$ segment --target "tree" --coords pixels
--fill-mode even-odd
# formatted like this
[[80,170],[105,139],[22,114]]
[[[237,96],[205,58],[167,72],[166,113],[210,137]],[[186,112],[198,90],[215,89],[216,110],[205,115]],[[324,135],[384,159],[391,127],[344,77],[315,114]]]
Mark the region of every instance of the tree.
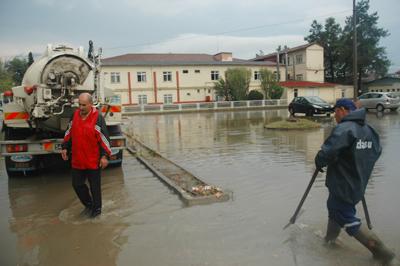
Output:
[[266,69],[261,69],[260,72],[261,84],[261,88],[264,94],[265,99],[271,99],[271,89],[273,85],[277,84],[276,75],[275,75],[270,71]]
[[227,100],[239,101],[240,100],[246,100],[249,88],[250,81],[251,75],[251,71],[245,68],[229,68],[225,73],[225,79],[220,79],[214,84],[214,88],[218,96],[223,96]]
[[214,90],[218,96],[225,98],[223,99],[229,101],[231,98],[231,94],[226,84],[224,79],[220,78],[217,82],[214,83]]
[[13,84],[13,82],[11,74],[6,70],[5,65],[0,59],[0,92],[3,92],[12,88]]
[[240,68],[232,68],[227,70],[225,74],[226,78],[227,87],[231,90],[232,100],[237,101],[242,100],[246,100],[249,89],[249,87],[251,76],[251,71],[248,69],[242,67]]
[[[344,83],[351,83],[353,74],[353,15],[346,19],[345,25],[343,28],[336,22],[334,18],[328,18],[325,22],[324,28],[318,22],[314,20],[309,31],[310,35],[306,36],[304,39],[310,43],[316,42],[324,47],[324,51],[325,77],[328,81]],[[383,75],[387,73],[390,62],[387,58],[385,48],[379,46],[380,39],[389,36],[388,31],[378,27],[377,25],[379,17],[376,12],[368,15],[369,7],[369,0],[362,0],[357,3],[356,10],[357,22],[358,58],[358,78],[360,83],[363,75],[373,72],[379,75]]]
[[[356,6],[356,15],[357,19],[356,23],[357,31],[358,56],[357,65],[357,70],[358,86],[360,89],[361,79],[363,77],[370,73],[374,73],[378,76],[384,76],[387,72],[390,65],[390,61],[387,57],[385,48],[378,45],[381,39],[389,36],[388,31],[377,26],[379,17],[377,12],[368,15],[369,7],[369,0],[360,0]],[[343,32],[343,42],[349,49],[353,42],[353,16],[349,16],[346,20]],[[354,74],[353,71],[353,56],[348,53],[342,53],[343,67],[342,72],[345,78],[352,78]]]
[[29,52],[28,57],[28,67],[33,64],[34,61],[32,52]]
[[337,74],[340,64],[339,60],[340,56],[340,49],[342,45],[341,39],[342,37],[342,29],[340,25],[336,22],[334,18],[330,17],[331,18],[326,19],[324,27],[316,21],[314,20],[309,31],[310,35],[305,37],[305,40],[311,43],[315,42],[323,46],[324,50],[324,57],[325,79],[328,81],[335,82],[338,74]]
[[6,70],[11,74],[13,80],[16,85],[20,85],[22,81],[24,75],[27,69],[28,65],[28,63],[26,59],[21,59],[17,57],[15,57],[10,61],[8,61],[5,65]]

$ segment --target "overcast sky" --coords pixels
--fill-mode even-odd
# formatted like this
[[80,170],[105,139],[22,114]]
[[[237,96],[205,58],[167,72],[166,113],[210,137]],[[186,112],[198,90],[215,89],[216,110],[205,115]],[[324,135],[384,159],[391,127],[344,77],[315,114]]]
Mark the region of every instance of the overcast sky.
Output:
[[[96,47],[103,47],[103,57],[129,53],[203,53],[214,54],[222,51],[232,52],[234,57],[245,59],[252,58],[261,50],[266,54],[274,51],[278,45],[293,47],[304,44],[304,36],[308,35],[311,23],[315,19],[323,24],[326,18],[332,16],[343,26],[345,17],[352,15],[352,0],[189,0],[69,0],[65,1],[49,0],[0,0],[0,56],[4,59],[29,52],[42,53],[48,43],[58,44],[63,43],[74,46],[84,46],[87,50],[88,40],[93,40]],[[380,17],[379,26],[389,30],[391,35],[383,40],[381,45],[386,47],[388,56],[392,62],[391,72],[400,70],[400,39],[399,20],[400,0],[370,0],[370,13],[376,11]]]

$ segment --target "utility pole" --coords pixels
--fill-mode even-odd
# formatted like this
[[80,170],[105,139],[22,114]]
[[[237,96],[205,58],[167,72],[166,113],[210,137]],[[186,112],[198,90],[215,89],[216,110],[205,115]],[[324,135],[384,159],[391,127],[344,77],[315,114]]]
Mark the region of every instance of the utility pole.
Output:
[[279,69],[280,61],[280,56],[281,46],[279,45],[277,49],[277,57],[276,59],[277,63],[276,67],[277,65],[277,80],[279,83],[280,79],[280,67]]
[[285,54],[285,79],[283,80],[287,81],[288,79],[288,48],[285,44],[284,48]]
[[353,76],[354,96],[353,95],[354,100],[356,100],[358,95],[358,90],[357,67],[357,42],[357,25],[356,6],[356,0],[353,0]]

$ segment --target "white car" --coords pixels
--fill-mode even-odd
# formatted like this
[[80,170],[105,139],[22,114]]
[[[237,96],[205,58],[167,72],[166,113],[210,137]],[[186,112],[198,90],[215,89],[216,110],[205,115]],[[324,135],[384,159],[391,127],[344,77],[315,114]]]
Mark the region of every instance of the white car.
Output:
[[370,109],[375,109],[379,112],[381,112],[385,110],[386,109],[390,109],[391,111],[395,111],[399,108],[400,104],[400,97],[399,97],[392,93],[386,92],[368,92],[358,97],[359,101],[362,103],[362,107],[366,108],[367,110]]

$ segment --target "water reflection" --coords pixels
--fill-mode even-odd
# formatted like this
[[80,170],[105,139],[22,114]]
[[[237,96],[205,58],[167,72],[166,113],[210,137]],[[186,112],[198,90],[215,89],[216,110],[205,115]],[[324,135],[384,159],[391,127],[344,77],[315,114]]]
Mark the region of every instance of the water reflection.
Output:
[[146,143],[168,156],[177,157],[181,160],[191,153],[196,153],[196,158],[213,157],[219,157],[226,155],[232,159],[239,158],[245,161],[251,160],[263,163],[270,161],[277,163],[287,164],[305,162],[312,164],[316,153],[331,130],[333,123],[333,118],[314,118],[323,123],[323,128],[314,130],[294,130],[286,131],[268,130],[264,128],[265,124],[276,120],[285,119],[288,114],[286,110],[271,110],[266,111],[220,112],[210,113],[182,114],[159,116],[160,115],[137,117],[133,117],[127,127],[131,132]]
[[[123,190],[124,184],[122,170],[117,168],[108,172],[103,179],[103,214],[101,218],[92,220],[80,215],[82,207],[74,195],[70,182],[70,174],[49,173],[28,178],[13,178],[8,180],[8,190],[11,213],[9,221],[9,229],[17,236],[16,248],[18,260],[16,264],[21,265],[73,265],[79,262],[82,265],[115,265],[116,259],[124,240],[122,233],[126,226],[121,220],[117,205],[124,205],[125,197]],[[117,194],[110,194],[110,190],[120,192]]]

